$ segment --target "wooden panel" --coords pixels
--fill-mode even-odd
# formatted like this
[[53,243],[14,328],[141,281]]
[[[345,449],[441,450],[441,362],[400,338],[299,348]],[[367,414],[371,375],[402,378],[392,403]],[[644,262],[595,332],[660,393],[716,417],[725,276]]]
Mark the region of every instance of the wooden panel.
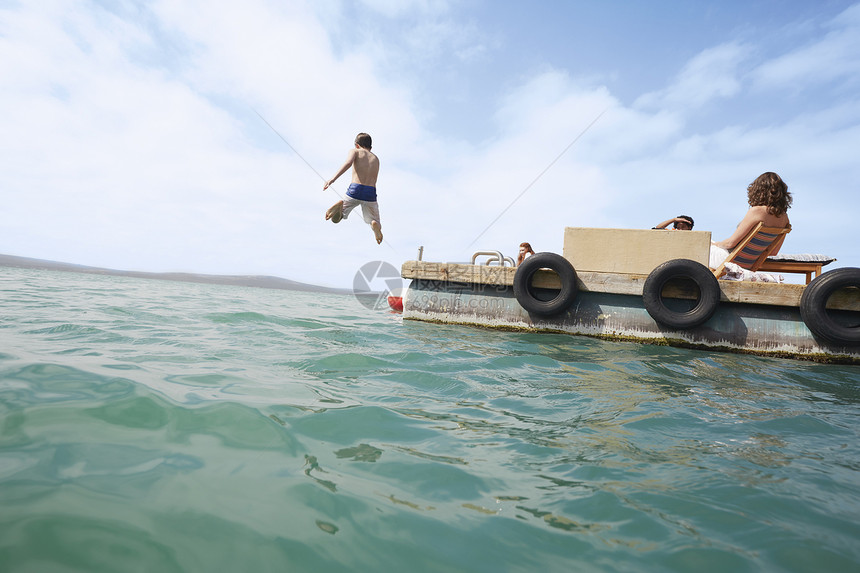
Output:
[[495,266],[451,263],[438,263],[423,261],[407,261],[402,264],[401,274],[403,278],[412,279],[420,279],[468,283],[512,286],[516,268]]
[[563,256],[571,262],[577,271],[585,271],[642,274],[648,275],[656,266],[666,261],[678,258],[691,259],[707,266],[711,237],[710,232],[692,231],[585,228],[567,227],[564,236]]
[[767,283],[743,281],[730,281],[722,280],[718,282],[721,288],[721,300],[735,302],[758,304],[768,304],[782,306],[799,306],[800,301],[805,285]]
[[[405,261],[402,266],[402,277],[406,279],[418,279],[504,286],[512,286],[517,268],[507,267],[414,261]],[[798,307],[805,285],[720,280],[721,301]],[[647,275],[576,271],[579,290],[641,296]],[[833,294],[828,303],[828,307],[860,312],[860,293],[857,288],[845,288]],[[560,288],[558,275],[551,271],[538,271],[532,282],[533,286],[547,288]],[[680,289],[664,291],[665,296],[687,298],[694,296]]]

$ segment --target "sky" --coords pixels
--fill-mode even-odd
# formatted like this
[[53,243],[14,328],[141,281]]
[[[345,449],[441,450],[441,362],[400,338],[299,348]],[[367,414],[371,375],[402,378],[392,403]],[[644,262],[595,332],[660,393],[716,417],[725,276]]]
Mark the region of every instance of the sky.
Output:
[[[789,214],[793,226],[783,253],[823,253],[839,259],[830,266],[860,266],[856,229],[860,203],[860,2],[833,0],[606,0],[517,2],[502,0],[155,0],[144,2],[116,0],[0,1],[0,253],[123,270],[268,275],[326,286],[351,287],[359,267],[376,260],[399,266],[423,250],[424,261],[464,262],[476,251],[493,250],[515,258],[519,242],[529,241],[536,251],[562,252],[564,227],[649,228],[680,213],[694,217],[696,230],[711,231],[714,241],[727,238],[747,210],[746,187],[761,173],[774,170],[786,181],[795,200]],[[325,192],[322,185],[344,162],[358,132],[370,132],[381,166],[377,188],[385,242],[379,246],[358,211],[337,226],[324,220],[324,211],[346,193],[348,172]]]

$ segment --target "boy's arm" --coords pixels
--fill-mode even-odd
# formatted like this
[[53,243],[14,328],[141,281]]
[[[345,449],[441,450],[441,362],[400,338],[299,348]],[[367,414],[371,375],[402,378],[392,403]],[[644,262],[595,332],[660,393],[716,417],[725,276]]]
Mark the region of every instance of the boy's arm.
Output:
[[346,161],[333,178],[325,182],[323,190],[325,190],[336,180],[352,166],[355,160],[357,150],[353,149],[350,152]]

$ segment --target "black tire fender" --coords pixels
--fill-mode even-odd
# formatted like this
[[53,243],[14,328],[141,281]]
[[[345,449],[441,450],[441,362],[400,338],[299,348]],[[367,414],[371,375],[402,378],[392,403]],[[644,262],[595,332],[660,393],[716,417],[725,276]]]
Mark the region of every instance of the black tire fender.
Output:
[[[657,266],[646,279],[643,290],[643,302],[648,313],[655,321],[663,325],[679,329],[686,329],[698,326],[709,320],[718,307],[720,296],[719,283],[711,270],[703,264],[687,259],[674,259]],[[662,291],[667,282],[674,279],[690,279],[698,286],[700,294],[695,307],[685,312],[679,312],[667,308],[663,300]]]
[[[565,310],[571,305],[578,293],[578,288],[575,270],[569,261],[560,255],[548,252],[541,252],[527,258],[517,269],[513,284],[513,290],[518,303],[528,312],[543,316],[550,316],[555,315]],[[535,297],[531,284],[535,273],[544,268],[550,269],[558,274],[561,284],[561,288],[557,296],[546,302]]]
[[813,279],[803,292],[800,304],[800,311],[803,321],[812,333],[819,337],[834,343],[846,345],[855,345],[860,344],[860,318],[855,326],[846,326],[835,321],[826,310],[826,304],[831,295],[838,290],[848,287],[860,287],[860,268],[847,267],[826,272]]

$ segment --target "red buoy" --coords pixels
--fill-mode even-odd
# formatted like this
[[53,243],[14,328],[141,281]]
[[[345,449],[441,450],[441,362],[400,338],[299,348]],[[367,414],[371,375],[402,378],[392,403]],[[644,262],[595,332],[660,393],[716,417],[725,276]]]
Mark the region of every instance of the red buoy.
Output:
[[403,313],[403,304],[402,289],[398,288],[390,292],[387,298],[390,308],[395,312]]

